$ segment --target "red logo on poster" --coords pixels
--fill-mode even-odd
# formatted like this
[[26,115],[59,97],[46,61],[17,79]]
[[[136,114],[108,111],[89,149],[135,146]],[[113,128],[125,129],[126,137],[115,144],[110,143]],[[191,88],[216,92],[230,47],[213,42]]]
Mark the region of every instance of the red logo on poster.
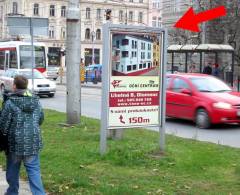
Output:
[[120,85],[121,80],[115,80],[111,83],[115,89],[117,87]]

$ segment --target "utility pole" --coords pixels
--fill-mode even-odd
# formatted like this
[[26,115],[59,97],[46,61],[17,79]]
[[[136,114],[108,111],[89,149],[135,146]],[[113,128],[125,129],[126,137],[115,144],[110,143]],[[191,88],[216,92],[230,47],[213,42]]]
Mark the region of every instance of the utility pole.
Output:
[[67,75],[66,73],[67,81],[67,103],[66,107],[67,115],[67,123],[70,124],[77,124],[80,122],[81,102],[81,96],[80,73],[80,43],[81,39],[80,32],[81,27],[79,26],[81,25],[80,20],[80,7],[79,0],[69,0],[69,2],[67,14],[67,36],[66,59],[66,63]]

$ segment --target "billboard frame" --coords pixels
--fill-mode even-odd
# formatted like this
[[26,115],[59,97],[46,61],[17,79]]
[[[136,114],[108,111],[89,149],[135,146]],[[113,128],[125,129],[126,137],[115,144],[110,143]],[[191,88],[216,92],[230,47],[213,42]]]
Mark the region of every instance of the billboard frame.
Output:
[[[168,34],[167,29],[163,28],[157,28],[142,26],[136,26],[116,24],[106,23],[103,27],[103,66],[102,71],[104,76],[102,78],[102,94],[101,117],[101,121],[100,144],[100,154],[103,155],[107,152],[107,134],[110,129],[108,126],[109,99],[110,85],[110,81],[112,73],[112,70],[110,66],[111,62],[112,40],[112,33],[116,32],[137,33],[141,34],[146,33],[152,33],[161,35],[161,45],[162,47],[160,51],[160,70],[159,81],[160,87],[159,110],[159,114],[160,118],[159,125],[153,125],[154,127],[158,127],[160,136],[159,137],[159,141],[160,151],[164,152],[165,148],[165,125],[166,115],[165,117],[166,111],[166,77],[165,79],[166,71],[166,65],[165,67],[167,56],[167,38]],[[132,125],[131,128],[135,128]],[[136,128],[140,128],[137,125]],[[152,127],[151,126],[146,127]]]

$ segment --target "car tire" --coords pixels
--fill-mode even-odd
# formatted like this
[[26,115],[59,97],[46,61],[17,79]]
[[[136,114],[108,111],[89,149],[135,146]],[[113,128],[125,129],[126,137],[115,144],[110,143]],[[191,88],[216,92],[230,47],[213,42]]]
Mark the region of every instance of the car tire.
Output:
[[196,113],[196,115],[195,122],[197,127],[201,129],[206,129],[210,128],[211,124],[211,121],[207,111],[204,109],[198,109]]
[[55,96],[55,94],[49,94],[48,97],[52,97],[51,98]]
[[56,79],[58,78],[53,78],[54,81],[58,80]]

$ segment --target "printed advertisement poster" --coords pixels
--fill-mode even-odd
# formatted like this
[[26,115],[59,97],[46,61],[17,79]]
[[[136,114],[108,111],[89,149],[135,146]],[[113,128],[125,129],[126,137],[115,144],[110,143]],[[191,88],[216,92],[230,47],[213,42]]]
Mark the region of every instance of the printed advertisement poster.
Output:
[[161,49],[161,45],[160,43],[161,39],[159,34],[146,33],[138,34],[134,34],[114,33],[112,37],[112,76],[158,76],[159,74],[160,63],[161,59],[160,57]]
[[119,127],[144,126],[150,126],[159,125],[159,118],[160,120],[159,111],[159,100],[160,96],[159,91],[159,77],[155,76],[147,76],[149,77],[141,76],[133,76],[129,77],[121,76],[114,76],[116,77],[111,77],[109,99],[109,127]]

